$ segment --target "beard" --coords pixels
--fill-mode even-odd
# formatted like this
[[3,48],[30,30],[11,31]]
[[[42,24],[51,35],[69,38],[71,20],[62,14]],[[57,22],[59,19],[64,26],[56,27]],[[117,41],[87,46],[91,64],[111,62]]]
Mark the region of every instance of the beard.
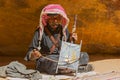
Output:
[[54,30],[60,25],[62,24],[56,23],[51,23],[53,24],[49,24],[52,29]]

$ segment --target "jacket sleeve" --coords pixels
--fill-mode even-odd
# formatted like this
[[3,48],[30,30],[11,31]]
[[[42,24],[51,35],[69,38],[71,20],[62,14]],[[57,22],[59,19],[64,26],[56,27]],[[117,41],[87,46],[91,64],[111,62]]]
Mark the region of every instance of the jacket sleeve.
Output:
[[24,59],[27,61],[30,61],[31,53],[33,50],[34,48],[35,50],[38,46],[38,42],[39,34],[39,30],[36,30],[34,34],[34,36],[31,43],[29,47],[26,55]]
[[66,32],[67,42],[70,42],[70,34],[68,29],[66,29]]

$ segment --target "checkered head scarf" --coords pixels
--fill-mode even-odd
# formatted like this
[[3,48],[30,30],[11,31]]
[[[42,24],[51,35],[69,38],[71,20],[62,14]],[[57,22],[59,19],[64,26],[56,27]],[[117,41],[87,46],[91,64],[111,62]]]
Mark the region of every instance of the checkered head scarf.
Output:
[[69,18],[68,18],[64,9],[61,5],[57,4],[50,4],[46,6],[42,9],[40,16],[39,26],[40,28],[39,27],[40,31],[39,30],[40,34],[39,39],[41,41],[44,29],[44,28],[47,24],[47,22],[46,22],[48,18],[47,14],[58,14],[62,16],[63,18],[62,17],[62,22],[63,32],[62,30],[64,37],[65,42],[66,40],[66,29],[69,23]]

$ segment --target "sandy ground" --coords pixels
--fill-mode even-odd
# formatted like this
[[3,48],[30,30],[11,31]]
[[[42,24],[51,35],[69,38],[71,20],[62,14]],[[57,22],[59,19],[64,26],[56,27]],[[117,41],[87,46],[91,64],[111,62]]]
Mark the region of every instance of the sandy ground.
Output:
[[[94,71],[101,74],[106,73],[108,73],[114,71],[120,72],[120,58],[118,57],[107,56],[106,58],[105,58],[101,56],[93,56],[89,57],[92,58],[90,62],[88,62],[94,66]],[[12,61],[18,61],[22,63],[28,67],[26,68],[30,68],[34,69],[35,67],[35,62],[28,62],[24,61],[24,58],[22,57],[12,57],[8,56],[10,57],[6,56],[8,57],[2,56],[0,56],[0,66],[3,66],[8,64]],[[2,80],[2,78],[0,78],[0,80]]]
[[[120,57],[116,56],[109,56],[105,55],[107,56],[104,56],[100,55],[102,56],[98,55],[91,55],[90,58],[90,62],[89,63],[93,65],[95,69],[96,72],[105,73],[103,72],[116,71],[120,71]],[[28,67],[26,68],[30,68],[34,69],[35,67],[35,62],[31,62],[31,61],[28,62],[24,60],[24,57],[14,56],[10,57],[12,56],[0,56],[0,66],[3,66],[8,64],[12,61],[18,61],[22,63]]]
[[94,66],[95,70],[94,69],[95,72],[104,73],[114,71],[120,72],[120,59],[104,59],[106,60],[94,61],[89,63],[92,64]]
[[[92,59],[90,60],[92,61],[88,62],[94,66],[94,71],[97,73],[101,74],[108,73],[113,71],[118,72],[120,72],[120,59],[117,57],[112,57],[110,56],[106,58],[106,59],[101,56],[102,57],[98,56],[100,57],[96,56],[91,56]],[[3,66],[8,64],[12,61],[18,61],[22,63],[28,67],[26,68],[30,68],[34,69],[35,67],[35,62],[28,62],[24,61],[24,58],[22,57],[16,57],[4,56],[0,56],[0,66]],[[7,80],[4,78],[0,78],[0,80]],[[98,78],[93,80],[99,80],[97,79],[104,80],[99,78],[101,77]],[[117,76],[120,77],[120,75]],[[105,80],[107,80],[107,79],[103,79]]]

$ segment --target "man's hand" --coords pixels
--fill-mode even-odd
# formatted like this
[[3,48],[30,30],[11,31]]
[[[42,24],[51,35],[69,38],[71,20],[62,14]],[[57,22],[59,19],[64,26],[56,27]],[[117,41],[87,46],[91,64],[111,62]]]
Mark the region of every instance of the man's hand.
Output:
[[77,41],[78,39],[77,33],[72,33],[70,37],[70,40],[73,42]]
[[78,38],[77,33],[72,33],[72,37],[76,42]]
[[33,49],[32,53],[31,54],[30,60],[34,60],[37,59],[42,56],[40,52],[36,49]]

